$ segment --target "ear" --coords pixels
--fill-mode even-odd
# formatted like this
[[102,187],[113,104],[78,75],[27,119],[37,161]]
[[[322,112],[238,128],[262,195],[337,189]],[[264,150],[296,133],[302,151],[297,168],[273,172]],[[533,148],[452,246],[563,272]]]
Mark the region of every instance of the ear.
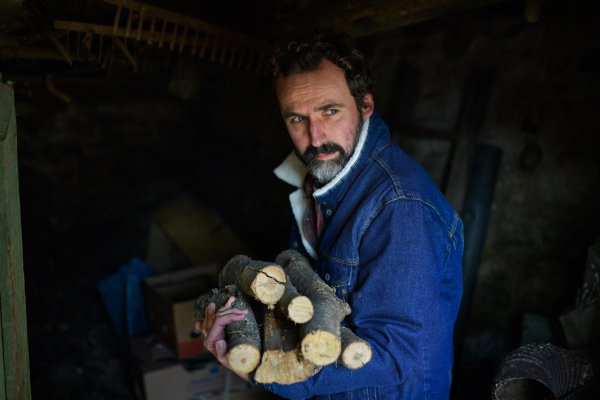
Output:
[[363,97],[363,99],[362,114],[363,118],[367,118],[372,115],[372,114],[374,110],[374,103],[373,96],[370,92]]

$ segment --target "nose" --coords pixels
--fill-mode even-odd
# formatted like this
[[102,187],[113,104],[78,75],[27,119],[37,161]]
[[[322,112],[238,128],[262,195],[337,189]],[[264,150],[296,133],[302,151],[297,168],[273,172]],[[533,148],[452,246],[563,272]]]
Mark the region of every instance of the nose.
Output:
[[311,145],[315,147],[318,147],[323,144],[327,141],[327,137],[325,131],[323,123],[317,119],[310,119],[309,129],[310,133]]

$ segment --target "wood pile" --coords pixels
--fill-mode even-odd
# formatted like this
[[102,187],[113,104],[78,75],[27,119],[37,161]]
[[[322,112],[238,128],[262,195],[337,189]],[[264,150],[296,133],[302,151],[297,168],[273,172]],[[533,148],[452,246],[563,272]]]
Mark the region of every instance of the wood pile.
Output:
[[330,287],[313,271],[310,261],[295,251],[287,250],[278,255],[274,263],[253,260],[243,255],[236,256],[225,265],[219,276],[219,287],[199,297],[195,304],[196,319],[203,320],[206,308],[210,302],[214,302],[217,310],[224,306],[232,295],[236,298],[231,307],[250,310],[245,319],[231,323],[227,327],[229,344],[227,358],[232,369],[240,374],[255,371],[254,378],[258,383],[269,383],[290,384],[304,381],[316,374],[322,367],[336,362],[352,370],[360,368],[371,360],[372,350],[368,342],[356,336],[351,330],[341,326],[341,322],[351,311],[349,305],[337,297],[334,290]]

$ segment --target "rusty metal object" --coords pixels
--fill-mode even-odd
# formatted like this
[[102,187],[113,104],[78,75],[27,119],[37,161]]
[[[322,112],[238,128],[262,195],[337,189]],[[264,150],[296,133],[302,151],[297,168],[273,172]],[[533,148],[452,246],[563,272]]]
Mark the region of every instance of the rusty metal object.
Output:
[[548,389],[553,394],[555,399],[560,399],[582,386],[594,378],[594,370],[591,362],[587,357],[577,352],[549,344],[529,344],[511,351],[500,364],[495,376],[492,392],[492,399],[497,400],[525,398],[522,391],[526,390],[526,385],[518,387],[514,384],[520,381],[535,381],[540,383]]

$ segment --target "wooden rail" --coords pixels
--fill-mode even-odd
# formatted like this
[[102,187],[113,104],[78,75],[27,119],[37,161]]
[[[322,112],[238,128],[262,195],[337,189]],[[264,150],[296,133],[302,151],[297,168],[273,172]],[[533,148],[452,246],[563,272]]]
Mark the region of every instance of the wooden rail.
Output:
[[[249,71],[253,66],[258,74],[262,69],[262,61],[269,48],[268,44],[247,36],[206,22],[165,9],[137,1],[131,0],[102,0],[117,6],[113,25],[104,25],[60,20],[54,21],[54,28],[60,30],[71,32],[85,33],[86,35],[114,37],[117,45],[134,67],[136,67],[135,56],[130,54],[126,44],[129,38],[141,43],[150,45],[155,42],[159,49],[168,44],[169,51],[175,51],[182,53],[188,47],[191,56],[202,58],[206,56],[208,47],[210,61],[217,61],[224,66],[226,59],[228,67],[232,67],[237,56],[237,66],[239,70],[245,60]],[[103,53],[101,44],[98,53]]]

